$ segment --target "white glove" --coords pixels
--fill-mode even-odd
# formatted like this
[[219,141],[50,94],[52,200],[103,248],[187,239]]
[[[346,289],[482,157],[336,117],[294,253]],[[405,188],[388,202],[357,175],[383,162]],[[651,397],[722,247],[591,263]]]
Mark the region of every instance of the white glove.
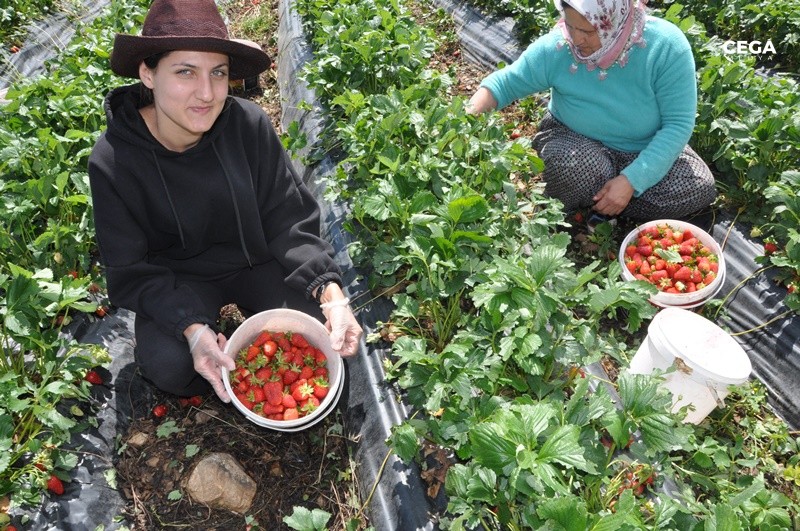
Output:
[[209,381],[219,398],[225,403],[229,403],[231,399],[223,384],[220,368],[221,366],[230,371],[236,367],[233,359],[223,352],[227,340],[223,334],[215,335],[207,324],[195,331],[189,342],[189,346],[193,361],[195,371]]
[[349,299],[345,298],[330,302],[321,304],[322,311],[327,320],[326,327],[330,332],[331,348],[340,353],[342,357],[350,357],[357,353],[360,339],[363,333],[362,329],[358,323],[349,306]]

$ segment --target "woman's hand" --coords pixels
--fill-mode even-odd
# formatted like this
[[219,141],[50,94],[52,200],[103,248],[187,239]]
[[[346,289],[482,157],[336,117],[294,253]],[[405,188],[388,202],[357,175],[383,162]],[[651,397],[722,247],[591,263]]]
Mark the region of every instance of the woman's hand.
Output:
[[190,350],[193,360],[195,371],[209,381],[219,398],[225,403],[229,403],[231,399],[224,386],[221,376],[220,368],[223,367],[229,371],[235,368],[235,361],[223,352],[227,341],[223,334],[216,334],[206,325],[191,325],[184,334],[188,337]]
[[322,311],[327,320],[326,327],[330,332],[331,348],[339,353],[343,357],[353,356],[358,352],[359,344],[363,331],[349,306],[349,300],[345,296],[338,284],[331,283],[327,285],[320,299]]
[[634,194],[634,190],[632,186],[625,175],[618,175],[607,182],[593,198],[595,202],[593,209],[598,212],[610,216],[617,216],[626,208]]
[[473,95],[466,105],[466,110],[468,114],[477,115],[496,109],[497,105],[497,102],[492,93],[486,87],[480,87]]

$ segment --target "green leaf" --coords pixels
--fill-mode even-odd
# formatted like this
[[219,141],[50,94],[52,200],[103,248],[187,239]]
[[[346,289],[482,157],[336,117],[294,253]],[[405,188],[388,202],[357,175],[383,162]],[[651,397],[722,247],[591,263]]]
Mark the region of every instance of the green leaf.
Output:
[[516,465],[516,457],[518,445],[505,438],[503,430],[493,423],[483,423],[474,427],[469,434],[469,439],[472,445],[473,454],[475,461],[488,467],[496,472],[508,474]]
[[675,263],[682,263],[683,260],[678,250],[672,249],[666,249],[660,248],[655,250],[656,254],[661,258],[668,262]]
[[480,220],[486,216],[489,210],[488,202],[481,196],[475,194],[459,198],[449,202],[447,205],[448,212],[450,219],[456,223],[470,223]]
[[292,514],[283,518],[283,522],[296,531],[325,531],[327,528],[327,524],[332,515],[326,511],[316,508],[311,511],[303,507],[295,506]]
[[157,436],[160,438],[164,438],[169,437],[175,433],[179,433],[184,430],[177,426],[175,420],[168,420],[159,425],[156,431]]
[[419,444],[418,437],[413,427],[408,422],[392,427],[392,432],[389,438],[391,446],[400,459],[406,462],[411,462],[419,454]]
[[181,500],[183,497],[182,491],[178,490],[174,490],[168,493],[168,500],[173,501]]
[[562,529],[566,531],[585,531],[588,522],[586,505],[581,499],[573,495],[543,501],[537,509],[537,514],[546,521],[559,525],[558,529]]
[[567,466],[582,469],[586,468],[586,461],[583,454],[583,449],[579,442],[580,429],[574,425],[567,425],[558,427],[555,432],[549,436],[539,451],[539,461],[555,461]]
[[727,504],[720,503],[715,506],[713,518],[708,518],[705,520],[704,531],[738,531],[743,528],[733,508]]
[[185,454],[187,458],[191,458],[192,457],[198,453],[200,449],[198,445],[190,444],[186,446],[185,450]]

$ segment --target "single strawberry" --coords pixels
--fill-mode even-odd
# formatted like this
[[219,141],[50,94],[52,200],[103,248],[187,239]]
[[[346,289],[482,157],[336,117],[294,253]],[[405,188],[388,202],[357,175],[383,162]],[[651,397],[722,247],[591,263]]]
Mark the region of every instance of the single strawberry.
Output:
[[288,408],[284,410],[283,415],[283,420],[295,420],[299,418],[299,413],[296,407],[292,408]]
[[764,245],[764,253],[767,255],[773,254],[773,253],[777,252],[778,248],[777,244],[773,242],[769,241],[767,241]]
[[252,346],[260,347],[269,340],[271,339],[271,334],[266,331],[262,331],[252,343]]
[[582,223],[584,220],[584,216],[583,212],[579,211],[577,211],[573,216],[574,221],[577,223]]
[[298,403],[306,401],[310,397],[314,396],[314,387],[306,382],[300,386],[296,387],[292,393],[292,395]]
[[246,357],[245,359],[248,363],[253,361],[262,351],[259,347],[251,345],[247,349]]
[[265,397],[265,401],[271,405],[278,405],[282,403],[283,397],[283,385],[282,381],[276,380],[270,380],[264,384],[263,389]]
[[317,378],[311,381],[313,388],[313,393],[317,398],[321,400],[325,398],[329,391],[329,385],[327,381],[323,378]]
[[88,371],[84,377],[85,380],[94,385],[101,385],[104,383],[102,378],[100,374],[95,370],[93,369]]
[[107,313],[106,307],[100,306],[95,310],[95,314],[99,317],[101,318],[104,317]]
[[314,368],[310,366],[306,365],[304,366],[303,366],[299,374],[299,377],[307,380],[311,380],[314,376]]
[[305,348],[309,346],[309,344],[305,337],[300,333],[295,332],[291,336],[290,340],[292,345],[301,348]]
[[189,405],[195,406],[193,407],[198,407],[202,405],[202,398],[200,395],[196,395],[188,398]]
[[168,410],[168,406],[167,405],[162,403],[155,406],[152,410],[153,415],[158,418],[162,418],[163,417],[167,414]]
[[64,487],[62,482],[56,475],[51,475],[47,481],[46,485],[47,489],[57,495],[62,495],[64,492]]
[[679,281],[686,281],[690,280],[692,276],[692,272],[690,268],[686,266],[681,266],[674,274],[672,278]]
[[290,393],[287,393],[283,395],[282,401],[282,405],[286,408],[296,408],[297,404],[296,400],[294,398]]

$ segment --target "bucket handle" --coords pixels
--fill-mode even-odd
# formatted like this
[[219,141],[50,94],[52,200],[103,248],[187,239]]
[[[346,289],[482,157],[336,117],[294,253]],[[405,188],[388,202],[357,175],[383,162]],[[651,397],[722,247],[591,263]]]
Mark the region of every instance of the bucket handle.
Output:
[[724,408],[725,406],[724,400],[720,397],[716,390],[715,386],[707,381],[706,386],[708,388],[716,402],[718,408]]

